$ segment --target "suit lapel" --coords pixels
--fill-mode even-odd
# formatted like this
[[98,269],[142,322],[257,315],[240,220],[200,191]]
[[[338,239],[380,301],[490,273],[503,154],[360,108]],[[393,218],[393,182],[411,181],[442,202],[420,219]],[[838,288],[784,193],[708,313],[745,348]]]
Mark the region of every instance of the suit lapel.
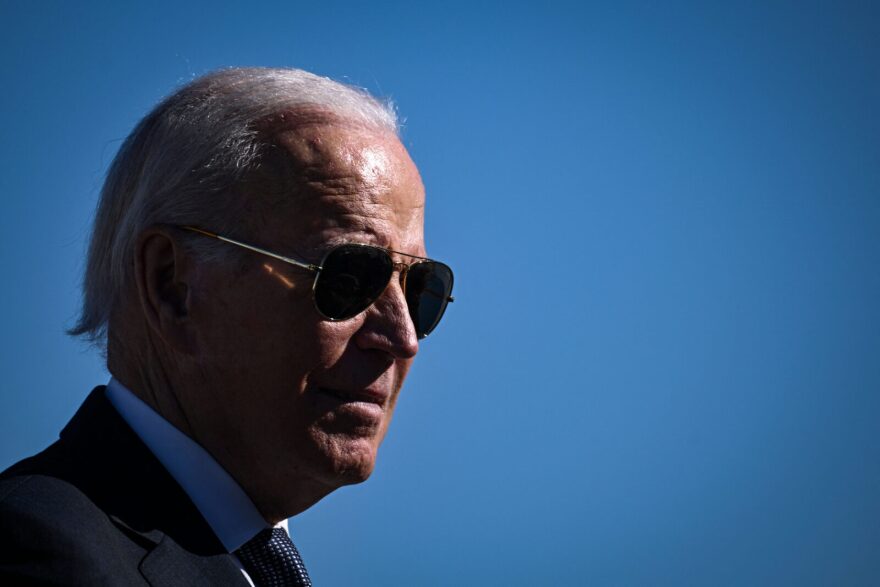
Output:
[[207,523],[182,489],[119,415],[106,398],[104,386],[93,391],[61,434],[61,440],[48,450],[55,450],[55,461],[62,464],[65,477],[76,485],[98,505],[124,533],[148,551],[138,568],[151,585],[248,585],[233,558],[228,554]]
[[149,584],[158,587],[177,585],[213,587],[219,585],[238,585],[245,587],[249,586],[230,555],[224,553],[206,557],[194,557],[179,546],[168,535],[164,535],[160,541],[141,562],[139,570]]

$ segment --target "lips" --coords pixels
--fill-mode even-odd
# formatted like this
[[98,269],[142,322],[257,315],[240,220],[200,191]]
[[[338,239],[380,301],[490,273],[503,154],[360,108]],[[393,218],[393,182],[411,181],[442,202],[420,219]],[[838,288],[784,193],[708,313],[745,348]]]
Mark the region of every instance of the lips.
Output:
[[384,406],[387,399],[387,394],[377,390],[366,389],[353,391],[347,390],[342,390],[326,387],[319,387],[318,392],[326,396],[332,397],[344,403],[368,403],[380,406]]

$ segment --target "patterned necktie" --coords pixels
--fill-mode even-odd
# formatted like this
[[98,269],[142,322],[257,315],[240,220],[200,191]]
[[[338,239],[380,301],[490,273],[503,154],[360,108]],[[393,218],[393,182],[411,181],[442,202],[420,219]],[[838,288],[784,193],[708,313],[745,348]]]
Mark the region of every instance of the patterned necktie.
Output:
[[312,584],[299,553],[285,530],[281,528],[268,528],[263,530],[237,550],[235,553],[254,582],[257,587],[311,587]]

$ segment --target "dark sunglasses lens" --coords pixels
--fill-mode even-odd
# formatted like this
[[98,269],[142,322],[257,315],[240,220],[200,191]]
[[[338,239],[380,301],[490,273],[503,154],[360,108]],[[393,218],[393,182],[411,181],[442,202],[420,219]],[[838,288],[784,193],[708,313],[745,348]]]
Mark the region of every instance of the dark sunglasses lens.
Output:
[[424,338],[437,326],[445,311],[453,285],[453,275],[451,269],[442,263],[432,261],[418,262],[411,266],[406,277],[406,297],[410,313],[418,338]]
[[327,318],[341,320],[353,317],[364,310],[380,297],[390,280],[393,270],[393,264],[389,255],[383,250],[367,246],[351,245],[342,245],[332,250],[323,261],[322,268],[315,284],[314,295],[317,308]]

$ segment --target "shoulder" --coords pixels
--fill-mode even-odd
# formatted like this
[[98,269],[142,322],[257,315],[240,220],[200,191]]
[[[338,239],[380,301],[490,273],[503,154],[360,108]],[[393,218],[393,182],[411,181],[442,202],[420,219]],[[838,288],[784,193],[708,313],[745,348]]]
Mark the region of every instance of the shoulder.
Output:
[[5,521],[10,516],[20,517],[22,521],[48,524],[61,532],[71,522],[91,525],[104,523],[107,519],[106,515],[76,486],[65,480],[51,475],[30,473],[0,478],[0,520],[4,521],[2,527],[4,531],[9,529]]
[[128,574],[133,584],[143,580],[137,569],[137,563],[145,552],[137,543],[126,537],[107,515],[74,485],[62,479],[42,474],[23,474],[4,477],[0,482],[0,578],[17,579],[16,583],[27,581],[38,583],[64,582],[101,585],[118,580]]

